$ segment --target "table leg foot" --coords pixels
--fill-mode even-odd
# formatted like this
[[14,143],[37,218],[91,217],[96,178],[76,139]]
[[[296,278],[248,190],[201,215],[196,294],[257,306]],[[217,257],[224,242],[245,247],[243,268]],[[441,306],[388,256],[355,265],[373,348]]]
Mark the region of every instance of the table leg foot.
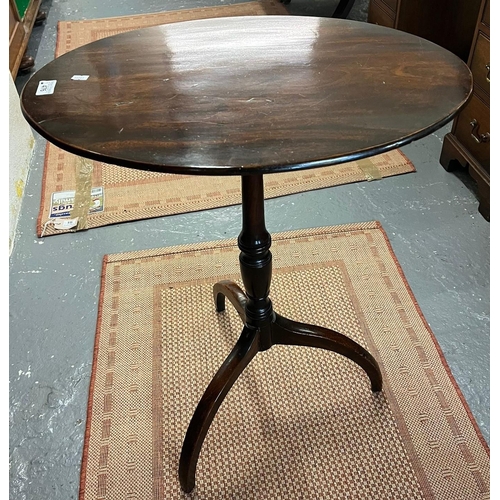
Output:
[[222,280],[214,285],[213,292],[217,312],[221,312],[225,310],[225,298],[227,298],[235,308],[243,322],[246,323],[245,306],[248,299],[245,293],[237,284],[232,281],[226,280]]
[[208,386],[199,403],[192,418],[185,436],[180,458],[179,469],[179,477],[182,490],[187,493],[191,492],[195,485],[195,473],[200,452],[205,438],[213,419],[224,399],[236,380],[253,358],[259,351],[259,329],[255,329],[245,326],[239,339],[232,351],[226,359]]
[[340,0],[339,5],[338,3],[337,7],[332,16],[333,18],[346,19],[349,14],[351,10],[355,0]]
[[272,344],[297,345],[302,346],[317,347],[336,352],[350,359],[360,366],[367,374],[371,382],[371,388],[374,393],[382,390],[382,376],[377,362],[373,356],[364,348],[346,336],[338,332],[323,327],[305,324],[290,320],[276,313],[276,319],[272,326]]

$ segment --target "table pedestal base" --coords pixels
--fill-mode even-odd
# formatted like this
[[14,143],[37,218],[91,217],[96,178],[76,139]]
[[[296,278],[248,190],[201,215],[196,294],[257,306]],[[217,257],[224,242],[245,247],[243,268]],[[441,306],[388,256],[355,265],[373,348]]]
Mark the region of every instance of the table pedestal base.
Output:
[[243,228],[237,241],[240,249],[240,269],[246,293],[232,281],[222,281],[214,285],[214,298],[217,311],[221,313],[225,308],[226,297],[236,309],[244,324],[239,340],[210,383],[196,408],[185,437],[179,464],[179,477],[182,489],[188,493],[194,488],[197,462],[205,437],[216,414],[225,397],[241,373],[259,351],[264,351],[277,344],[317,347],[333,351],[347,357],[359,365],[369,377],[372,391],[376,392],[382,390],[382,379],[379,367],[372,355],[361,346],[341,333],[323,327],[300,323],[288,319],[274,312],[269,296],[272,268],[272,257],[270,252],[271,238],[265,227],[264,218],[264,196],[262,175],[242,176],[242,198]]

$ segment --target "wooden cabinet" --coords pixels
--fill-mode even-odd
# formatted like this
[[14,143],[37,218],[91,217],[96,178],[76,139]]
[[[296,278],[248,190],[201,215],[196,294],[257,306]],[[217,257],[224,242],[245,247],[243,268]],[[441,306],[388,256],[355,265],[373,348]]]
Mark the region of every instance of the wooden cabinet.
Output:
[[445,137],[440,159],[441,165],[448,171],[460,166],[467,168],[477,183],[480,198],[479,211],[488,221],[490,209],[489,196],[490,176],[489,115],[490,69],[490,17],[489,0],[370,0],[368,16],[369,22],[405,31],[427,39],[451,51],[470,66],[474,79],[474,93],[469,103],[454,120],[452,131]]
[[473,96],[467,105],[454,120],[452,130],[444,139],[440,160],[441,165],[447,170],[451,170],[460,166],[468,169],[471,176],[477,183],[479,195],[479,211],[489,222],[490,218],[490,23],[490,0],[483,0],[478,18],[472,46],[468,60],[468,64],[473,74],[474,84]]
[[417,35],[429,40],[453,52],[463,60],[467,61],[475,30],[476,22],[481,4],[481,0],[370,0],[368,16],[368,22],[390,27]]
[[9,69],[12,76],[15,79],[27,46],[32,29],[36,19],[41,2],[41,0],[25,0],[21,1],[17,4],[14,0],[9,0]]

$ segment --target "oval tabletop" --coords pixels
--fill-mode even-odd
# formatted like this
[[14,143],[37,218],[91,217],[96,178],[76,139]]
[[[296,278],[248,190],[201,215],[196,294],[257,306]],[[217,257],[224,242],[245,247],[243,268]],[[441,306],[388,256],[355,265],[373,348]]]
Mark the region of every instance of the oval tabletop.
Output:
[[469,98],[472,88],[472,77],[466,65],[452,53],[430,42],[403,32],[367,23],[327,18],[291,16],[247,16],[189,21],[147,28],[116,35],[87,44],[56,59],[35,73],[23,90],[21,97],[22,110],[31,126],[50,142],[74,154],[122,166],[170,173],[219,175],[275,172],[332,165],[380,153],[425,136],[450,121]]

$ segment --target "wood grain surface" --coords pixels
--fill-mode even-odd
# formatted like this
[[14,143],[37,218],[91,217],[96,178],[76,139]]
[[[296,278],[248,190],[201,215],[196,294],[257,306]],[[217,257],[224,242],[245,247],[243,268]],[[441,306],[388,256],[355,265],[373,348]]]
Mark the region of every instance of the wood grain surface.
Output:
[[[398,147],[429,134],[451,120],[471,96],[472,80],[470,71],[458,57],[432,43],[406,33],[366,23],[337,19],[294,16],[247,16],[189,21],[136,30],[96,41],[59,57],[35,73],[23,90],[21,100],[23,113],[34,129],[55,145],[70,152],[93,159],[128,167],[168,173],[219,175],[266,173],[331,165],[369,156]],[[36,96],[39,81],[57,81],[53,94]],[[87,80],[73,80],[73,75],[89,75]]]

